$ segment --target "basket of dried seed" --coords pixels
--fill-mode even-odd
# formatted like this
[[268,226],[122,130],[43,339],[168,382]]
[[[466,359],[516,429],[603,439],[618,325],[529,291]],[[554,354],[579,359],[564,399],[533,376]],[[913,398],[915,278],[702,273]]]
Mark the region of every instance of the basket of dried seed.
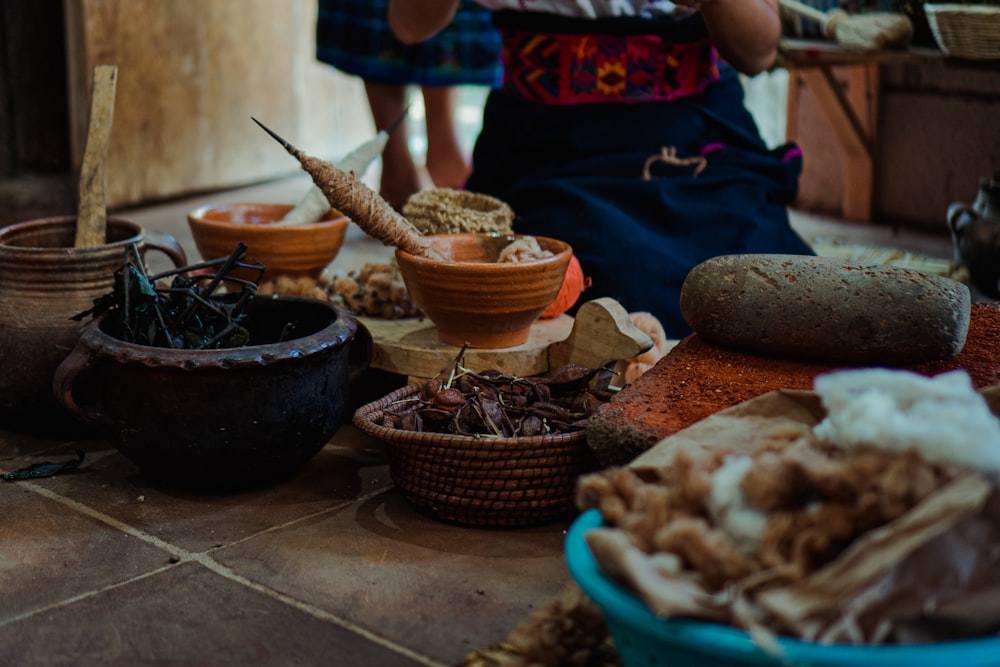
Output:
[[578,476],[600,468],[585,439],[587,417],[611,394],[594,388],[591,382],[600,370],[568,365],[541,376],[524,378],[493,371],[472,372],[455,363],[456,373],[404,387],[358,409],[352,421],[360,430],[386,443],[391,475],[402,496],[422,512],[451,523],[485,527],[516,527],[544,524],[575,515],[575,487]]

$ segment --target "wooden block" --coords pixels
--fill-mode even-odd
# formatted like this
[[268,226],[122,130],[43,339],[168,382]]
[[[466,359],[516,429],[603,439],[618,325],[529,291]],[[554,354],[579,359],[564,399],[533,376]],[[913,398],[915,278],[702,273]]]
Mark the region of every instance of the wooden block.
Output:
[[[373,340],[373,355],[371,364],[373,368],[421,379],[431,378],[450,366],[462,348],[440,342],[436,328],[430,320],[422,318],[391,320],[361,317],[360,321],[370,330]],[[527,342],[514,347],[495,349],[468,348],[465,353],[465,365],[475,371],[494,369],[513,375],[528,376],[542,374],[549,370],[549,346],[553,343],[565,339],[573,329],[574,319],[566,314],[557,318],[537,321],[532,327]]]
[[[632,323],[628,313],[618,302],[607,297],[585,303],[579,308],[575,318],[563,314],[556,318],[538,320],[532,325],[528,340],[523,344],[507,348],[491,349],[468,348],[464,354],[465,366],[475,371],[495,369],[507,374],[525,376],[538,375],[571,363],[593,368],[639,355],[653,347],[652,339]],[[435,377],[454,362],[462,348],[441,342],[432,321],[422,318],[389,320],[361,317],[360,321],[367,327],[373,338],[372,367],[418,379]]]

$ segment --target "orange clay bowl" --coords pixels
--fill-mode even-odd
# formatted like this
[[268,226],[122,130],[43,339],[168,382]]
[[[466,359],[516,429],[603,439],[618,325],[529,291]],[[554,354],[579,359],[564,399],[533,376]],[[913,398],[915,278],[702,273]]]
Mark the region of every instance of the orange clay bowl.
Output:
[[[344,241],[349,221],[341,212],[333,208],[318,222],[305,224],[275,225],[294,207],[288,204],[244,203],[201,206],[188,214],[189,226],[202,259],[210,260],[229,256],[241,241],[247,244],[246,260],[259,262],[265,266],[264,280],[271,280],[280,275],[318,278],[324,269],[337,255]],[[249,279],[255,276],[236,274]]]
[[446,344],[484,348],[503,348],[519,345],[527,340],[531,326],[539,316],[556,298],[569,265],[572,249],[566,242],[550,238],[535,237],[542,249],[554,253],[550,257],[519,263],[497,263],[496,259],[501,249],[518,236],[480,233],[459,233],[427,236],[434,250],[453,261],[428,259],[397,249],[395,256],[410,297],[437,327],[439,339]]

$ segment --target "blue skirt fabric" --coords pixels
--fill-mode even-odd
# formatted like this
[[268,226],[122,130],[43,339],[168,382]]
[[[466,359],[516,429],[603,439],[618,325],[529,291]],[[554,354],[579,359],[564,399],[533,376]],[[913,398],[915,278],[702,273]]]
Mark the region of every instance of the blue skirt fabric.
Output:
[[[679,338],[691,332],[679,311],[679,293],[685,277],[692,267],[714,256],[737,253],[776,253],[813,254],[811,248],[789,227],[787,207],[796,196],[802,165],[801,151],[791,143],[769,151],[743,101],[743,89],[735,72],[723,63],[720,80],[699,94],[666,102],[553,105],[528,102],[505,90],[492,91],[485,106],[483,128],[474,149],[473,171],[465,189],[495,196],[509,203],[515,212],[515,232],[558,238],[570,243],[592,283],[579,302],[612,296],[630,311],[651,311],[663,324],[669,337]],[[695,175],[695,166],[652,162],[646,181],[642,175],[648,159],[661,154],[664,148],[674,149],[678,158],[705,156],[705,168]]]
[[316,29],[316,58],[346,73],[379,83],[428,86],[446,86],[466,84],[496,87],[501,78],[499,34],[491,23],[491,13],[470,0],[463,0],[453,22],[443,31],[429,41],[413,45],[404,45],[393,36],[387,20],[387,0],[319,0]]

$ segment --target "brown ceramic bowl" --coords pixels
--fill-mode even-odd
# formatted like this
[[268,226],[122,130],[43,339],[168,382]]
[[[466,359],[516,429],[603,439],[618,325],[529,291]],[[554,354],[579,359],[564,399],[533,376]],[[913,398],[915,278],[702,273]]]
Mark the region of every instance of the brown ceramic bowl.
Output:
[[281,275],[318,278],[324,269],[337,255],[344,241],[349,221],[340,211],[332,209],[318,222],[305,224],[275,225],[294,207],[289,204],[245,203],[205,205],[188,213],[188,223],[202,259],[208,260],[229,256],[241,241],[247,244],[246,260],[257,261],[265,266],[264,280],[269,280]]
[[497,263],[496,259],[501,249],[518,236],[491,234],[464,233],[428,236],[434,249],[452,261],[428,259],[397,249],[395,256],[410,297],[437,327],[439,339],[446,344],[484,348],[501,348],[519,345],[526,341],[533,323],[558,294],[572,255],[572,248],[564,241],[543,237],[535,237],[542,249],[552,252],[550,257],[519,263]]

